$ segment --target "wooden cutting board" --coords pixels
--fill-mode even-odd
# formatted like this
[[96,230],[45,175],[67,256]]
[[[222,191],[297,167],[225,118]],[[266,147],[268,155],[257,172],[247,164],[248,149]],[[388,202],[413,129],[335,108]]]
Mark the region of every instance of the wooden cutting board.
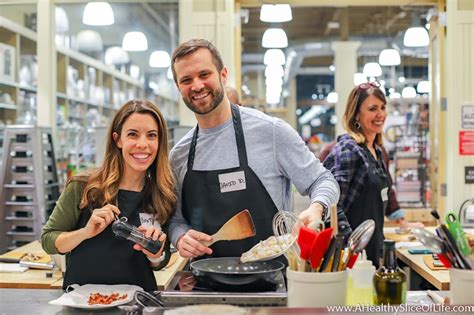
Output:
[[0,256],[1,257],[7,258],[20,259],[24,258],[26,254],[31,254],[39,258],[35,260],[29,260],[31,261],[41,263],[47,263],[51,262],[51,257],[47,254],[43,250],[39,241],[35,241],[6,253]]
[[431,269],[432,270],[449,270],[443,266],[442,267],[434,266],[434,260],[432,256],[430,255],[425,255],[423,258],[423,260],[427,267]]

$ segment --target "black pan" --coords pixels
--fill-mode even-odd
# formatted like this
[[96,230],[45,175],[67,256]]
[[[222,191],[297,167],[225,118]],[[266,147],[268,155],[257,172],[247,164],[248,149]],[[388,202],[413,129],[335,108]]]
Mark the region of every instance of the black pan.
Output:
[[278,277],[278,272],[285,267],[283,263],[278,261],[264,261],[241,263],[239,257],[225,257],[221,258],[211,258],[195,261],[190,264],[190,268],[195,278],[200,285],[216,290],[223,291],[250,291],[260,291],[270,289],[275,286],[275,278]]

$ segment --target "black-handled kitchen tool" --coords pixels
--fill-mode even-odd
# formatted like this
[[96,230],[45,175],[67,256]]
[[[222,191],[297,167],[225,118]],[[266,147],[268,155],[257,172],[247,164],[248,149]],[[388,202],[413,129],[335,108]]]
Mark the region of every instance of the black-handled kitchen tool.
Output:
[[341,252],[344,246],[344,236],[342,235],[336,235],[336,245],[334,255],[333,263],[331,271],[333,272],[337,272],[338,270],[341,257]]
[[334,235],[330,242],[329,248],[328,249],[324,255],[323,260],[319,269],[319,272],[325,272],[325,271],[329,264],[332,257],[333,257],[336,246],[336,239]]
[[161,249],[162,243],[158,240],[154,240],[150,238],[146,238],[144,234],[136,227],[126,222],[126,218],[122,217],[122,218],[115,220],[112,226],[112,230],[115,235],[119,237],[123,237],[124,238],[140,245],[147,250],[153,254],[155,254]]
[[444,241],[446,246],[451,253],[454,259],[454,264],[453,264],[456,268],[463,269],[467,269],[472,270],[472,265],[468,259],[462,254],[457,245],[451,233],[445,224],[441,223],[439,214],[436,210],[432,210],[431,213],[435,218],[439,224],[440,231],[441,237]]

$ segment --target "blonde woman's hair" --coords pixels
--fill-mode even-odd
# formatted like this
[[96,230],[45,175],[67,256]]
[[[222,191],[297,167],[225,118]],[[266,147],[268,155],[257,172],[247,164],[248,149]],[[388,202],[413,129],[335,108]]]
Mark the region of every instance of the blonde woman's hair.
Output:
[[168,156],[168,134],[166,122],[162,114],[156,105],[147,100],[131,100],[124,104],[115,115],[107,133],[106,149],[103,164],[98,168],[87,172],[73,178],[71,180],[86,182],[79,208],[84,209],[89,205],[99,206],[101,207],[107,204],[116,204],[120,181],[124,173],[124,162],[121,150],[117,146],[113,136],[114,133],[121,134],[124,123],[133,113],[146,114],[151,115],[157,123],[158,127],[158,151],[156,159],[147,171],[145,189],[145,195],[143,201],[144,211],[151,214],[162,224],[166,222],[171,215],[176,202],[176,198],[174,190],[174,183]]
[[[360,110],[360,106],[365,100],[368,96],[372,95],[379,99],[386,105],[386,101],[385,96],[381,90],[377,86],[373,85],[366,89],[361,88],[360,85],[354,88],[349,95],[347,100],[346,107],[343,118],[343,125],[346,130],[350,136],[354,138],[356,142],[360,144],[366,142],[366,139],[360,128],[357,125],[356,117]],[[375,138],[375,142],[378,146],[383,144],[383,137],[381,133],[377,133]]]

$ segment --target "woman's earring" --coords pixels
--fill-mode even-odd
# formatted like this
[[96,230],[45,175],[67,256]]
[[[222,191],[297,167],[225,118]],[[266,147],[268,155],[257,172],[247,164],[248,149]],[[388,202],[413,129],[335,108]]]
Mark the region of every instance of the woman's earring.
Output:
[[357,129],[361,129],[361,126],[359,122],[357,120],[354,124]]

